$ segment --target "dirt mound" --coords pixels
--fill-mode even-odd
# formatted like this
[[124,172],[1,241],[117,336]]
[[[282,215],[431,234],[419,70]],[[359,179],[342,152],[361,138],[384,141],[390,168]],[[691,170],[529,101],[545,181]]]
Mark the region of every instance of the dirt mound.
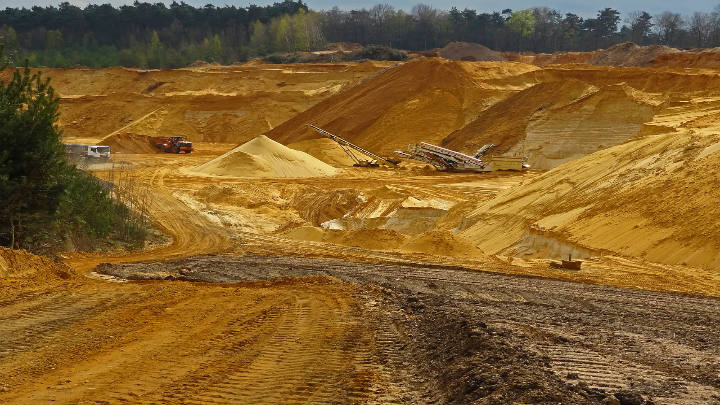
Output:
[[211,175],[241,177],[306,177],[327,176],[336,174],[338,170],[304,152],[293,150],[262,135],[196,168],[196,172]]
[[11,250],[0,246],[0,281],[4,280],[23,279],[23,280],[32,279],[40,281],[45,280],[67,279],[74,275],[74,271],[66,265],[54,261],[45,257],[35,255],[24,250]]
[[476,43],[460,42],[451,42],[437,52],[440,56],[446,59],[460,61],[505,61],[506,59],[498,52],[492,50],[482,45]]
[[650,46],[639,46],[630,42],[615,45],[605,50],[596,51],[588,63],[593,65],[614,66],[647,66],[652,64],[655,58],[660,55],[679,52],[679,50],[665,46],[656,45]]
[[310,139],[286,145],[290,148],[307,153],[320,160],[335,167],[345,167],[352,166],[354,163],[352,159],[343,151],[335,141],[327,138],[323,138],[319,139]]
[[129,133],[118,133],[103,138],[100,143],[102,145],[111,146],[111,153],[142,154],[157,153],[160,151],[151,144],[152,136]]
[[480,111],[515,90],[511,85],[515,76],[538,68],[520,64],[507,64],[490,62],[478,63],[457,62],[440,59],[423,59],[406,63],[390,69],[320,103],[289,120],[266,134],[270,137],[285,144],[319,137],[307,124],[313,124],[343,137],[376,153],[388,154],[417,141],[438,142],[451,132],[461,127]]
[[652,67],[665,67],[685,69],[686,68],[716,69],[720,68],[720,48],[714,48],[693,52],[687,51],[663,54],[657,56],[652,62]]

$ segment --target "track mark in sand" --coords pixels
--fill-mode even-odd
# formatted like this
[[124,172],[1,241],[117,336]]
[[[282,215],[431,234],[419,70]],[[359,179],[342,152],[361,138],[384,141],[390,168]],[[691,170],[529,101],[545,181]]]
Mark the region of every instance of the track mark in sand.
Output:
[[288,297],[281,307],[267,313],[258,327],[264,330],[252,339],[246,341],[242,352],[228,353],[230,363],[206,365],[216,372],[205,373],[205,378],[194,379],[191,383],[184,383],[182,392],[169,395],[161,401],[208,404],[241,403],[296,403],[300,402],[319,403],[339,403],[358,402],[366,399],[369,391],[367,377],[362,374],[373,374],[363,369],[369,366],[370,354],[367,349],[369,336],[364,330],[358,317],[347,317],[346,313],[355,311],[347,306],[347,302],[331,295],[320,297],[297,293]]
[[[0,342],[13,353],[0,364],[0,381],[13,381],[6,393],[0,392],[0,403],[74,403],[97,402],[122,403],[187,403],[210,404],[239,403],[331,403],[366,402],[378,392],[380,374],[373,358],[374,334],[364,321],[356,287],[322,279],[303,280],[252,287],[186,286],[182,283],[140,283],[114,284],[97,291],[37,298],[42,310],[26,314],[25,309],[14,312],[0,328]],[[112,340],[73,332],[78,329],[100,329],[109,324]],[[42,338],[39,344],[9,338],[22,329],[21,337],[35,335]],[[47,365],[23,370],[21,361]],[[61,342],[48,346],[46,341],[52,336]],[[134,290],[144,290],[142,297]]]

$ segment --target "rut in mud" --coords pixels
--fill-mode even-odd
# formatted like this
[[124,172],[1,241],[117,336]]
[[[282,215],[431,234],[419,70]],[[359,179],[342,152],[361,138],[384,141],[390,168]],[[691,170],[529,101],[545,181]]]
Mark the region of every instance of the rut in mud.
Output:
[[493,274],[453,267],[379,263],[356,263],[331,259],[311,259],[292,257],[251,256],[247,257],[197,256],[180,261],[99,266],[101,273],[132,279],[169,279],[227,283],[242,281],[325,275],[361,285],[380,286],[382,293],[377,299],[387,317],[375,325],[383,336],[390,336],[381,345],[399,370],[411,370],[405,381],[395,381],[399,385],[412,388],[420,400],[428,402],[591,402],[618,393],[640,394],[656,403],[720,403],[720,337],[715,333],[720,323],[720,299],[600,286],[544,279]]

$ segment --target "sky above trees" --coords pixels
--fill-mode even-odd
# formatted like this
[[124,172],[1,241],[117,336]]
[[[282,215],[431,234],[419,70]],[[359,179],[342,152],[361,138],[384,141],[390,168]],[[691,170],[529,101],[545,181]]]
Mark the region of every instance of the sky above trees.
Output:
[[[376,0],[306,0],[310,8],[316,10],[329,9],[336,5],[342,9],[350,9],[369,8],[378,3],[385,2],[397,8],[409,10],[416,4],[421,2],[439,9],[447,10],[454,6],[461,10],[465,8],[475,9],[480,12],[491,11],[498,11],[508,8],[517,10],[534,7],[549,7],[564,12],[572,12],[583,17],[593,17],[599,8],[608,7],[619,10],[624,16],[632,11],[641,10],[654,14],[666,11],[671,11],[683,14],[698,11],[710,12],[720,2],[705,0],[603,0],[599,1],[591,0],[487,0],[480,1],[474,0],[433,0],[429,1],[407,0],[382,1]],[[223,0],[185,0],[186,3],[195,6],[202,6],[209,3],[220,6],[227,5],[235,5],[246,8],[249,4],[264,5],[269,5],[279,0],[257,0],[253,1]],[[57,6],[61,0],[0,0],[0,8],[9,7],[25,7],[53,5]],[[90,3],[96,4],[109,3],[115,5],[132,4],[133,0],[68,0],[72,4],[83,7]],[[168,4],[173,0],[153,0],[149,2],[163,1]]]

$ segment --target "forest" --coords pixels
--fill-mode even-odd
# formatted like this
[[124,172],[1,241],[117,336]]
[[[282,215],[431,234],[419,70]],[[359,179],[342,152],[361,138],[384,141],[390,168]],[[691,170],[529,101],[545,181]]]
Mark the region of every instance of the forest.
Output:
[[569,11],[542,7],[515,11],[508,9],[489,12],[466,9],[440,10],[421,3],[406,11],[383,3],[361,10],[310,10],[303,1],[285,0],[268,6],[215,6],[193,7],[183,2],[170,4],[138,2],[118,7],[92,4],[81,8],[64,1],[56,7],[6,8],[0,11],[0,43],[6,47],[8,63],[23,64],[26,59],[31,66],[62,67],[95,67],[118,66],[149,68],[174,68],[200,61],[228,64],[285,53],[321,50],[329,43],[348,42],[413,51],[423,51],[443,46],[452,41],[476,42],[498,51],[546,53],[560,51],[589,51],[629,41],[642,45],[660,44],[680,48],[706,48],[720,45],[720,6],[713,12],[696,12],[686,15],[668,11],[655,15],[640,10],[624,15],[612,8],[600,8],[594,18],[583,18]]

